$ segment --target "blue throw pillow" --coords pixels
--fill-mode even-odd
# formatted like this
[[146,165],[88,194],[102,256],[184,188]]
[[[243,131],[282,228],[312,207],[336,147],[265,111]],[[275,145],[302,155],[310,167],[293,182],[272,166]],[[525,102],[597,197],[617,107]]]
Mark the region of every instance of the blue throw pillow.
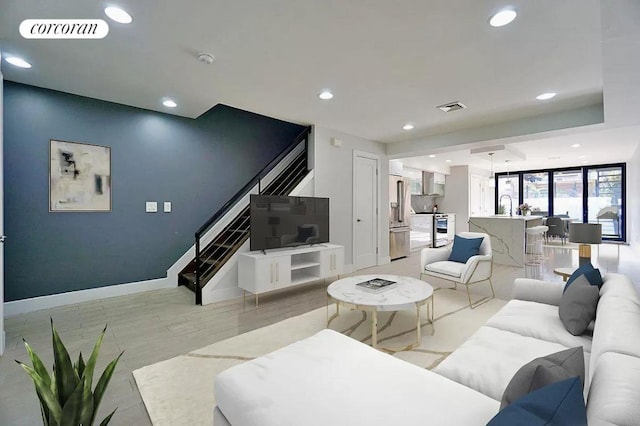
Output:
[[556,426],[587,425],[586,409],[583,394],[582,383],[579,377],[574,377],[545,386],[522,397],[500,411],[490,421],[487,426],[504,426],[524,425],[528,426],[547,425]]
[[587,279],[591,285],[597,285],[599,289],[603,284],[603,280],[600,272],[599,269],[593,269],[593,270],[585,272],[584,274]]
[[455,235],[454,240],[453,247],[450,255],[448,260],[461,263],[466,263],[469,258],[479,254],[479,249],[482,243],[484,237],[478,238],[465,238]]
[[590,271],[594,269],[593,265],[589,262],[578,267],[572,274],[567,281],[564,288],[563,293],[573,281],[586,272]]

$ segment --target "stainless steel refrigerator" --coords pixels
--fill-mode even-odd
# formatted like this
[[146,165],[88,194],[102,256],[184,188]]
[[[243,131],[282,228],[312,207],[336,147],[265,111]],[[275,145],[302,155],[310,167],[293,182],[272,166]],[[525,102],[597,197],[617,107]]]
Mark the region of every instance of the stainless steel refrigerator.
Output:
[[398,176],[391,175],[389,178],[389,200],[390,204],[389,217],[390,222],[389,227],[390,232],[389,239],[390,248],[389,246],[390,258],[393,260],[399,258],[408,256],[410,252],[410,195],[408,179]]

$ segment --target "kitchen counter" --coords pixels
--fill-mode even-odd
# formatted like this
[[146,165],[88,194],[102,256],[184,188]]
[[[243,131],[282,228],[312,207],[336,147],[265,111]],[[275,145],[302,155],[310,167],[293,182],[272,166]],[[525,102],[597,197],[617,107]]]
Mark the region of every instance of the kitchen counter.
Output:
[[481,232],[490,234],[494,261],[494,263],[512,266],[523,267],[525,258],[525,246],[526,240],[525,233],[525,229],[529,227],[542,225],[543,216],[523,216],[494,215],[494,216],[477,217],[469,217],[469,230],[473,232]]

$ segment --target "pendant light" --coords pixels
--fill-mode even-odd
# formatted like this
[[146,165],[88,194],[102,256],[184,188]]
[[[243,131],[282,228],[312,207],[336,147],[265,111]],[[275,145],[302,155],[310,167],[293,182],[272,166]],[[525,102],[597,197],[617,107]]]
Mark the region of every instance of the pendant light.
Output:
[[507,169],[507,177],[505,181],[505,187],[511,189],[511,180],[509,176],[509,160],[505,160],[506,165]]
[[495,177],[493,169],[493,157],[494,153],[492,152],[491,151],[488,155],[490,156],[491,164],[491,174],[489,180],[489,187],[495,187],[496,185]]

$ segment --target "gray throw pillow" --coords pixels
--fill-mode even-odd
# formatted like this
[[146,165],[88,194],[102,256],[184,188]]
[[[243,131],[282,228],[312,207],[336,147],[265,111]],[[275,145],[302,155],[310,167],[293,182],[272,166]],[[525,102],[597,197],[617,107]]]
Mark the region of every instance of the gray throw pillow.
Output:
[[559,306],[559,316],[566,329],[573,335],[577,336],[583,334],[589,325],[595,318],[597,305],[599,298],[599,287],[591,285],[585,276],[581,275],[569,286],[563,294]]
[[520,398],[534,391],[550,384],[570,378],[579,376],[584,387],[585,372],[583,348],[579,346],[574,348],[562,351],[539,358],[534,359],[519,369],[508,384],[503,394],[501,404],[501,409],[509,405]]

